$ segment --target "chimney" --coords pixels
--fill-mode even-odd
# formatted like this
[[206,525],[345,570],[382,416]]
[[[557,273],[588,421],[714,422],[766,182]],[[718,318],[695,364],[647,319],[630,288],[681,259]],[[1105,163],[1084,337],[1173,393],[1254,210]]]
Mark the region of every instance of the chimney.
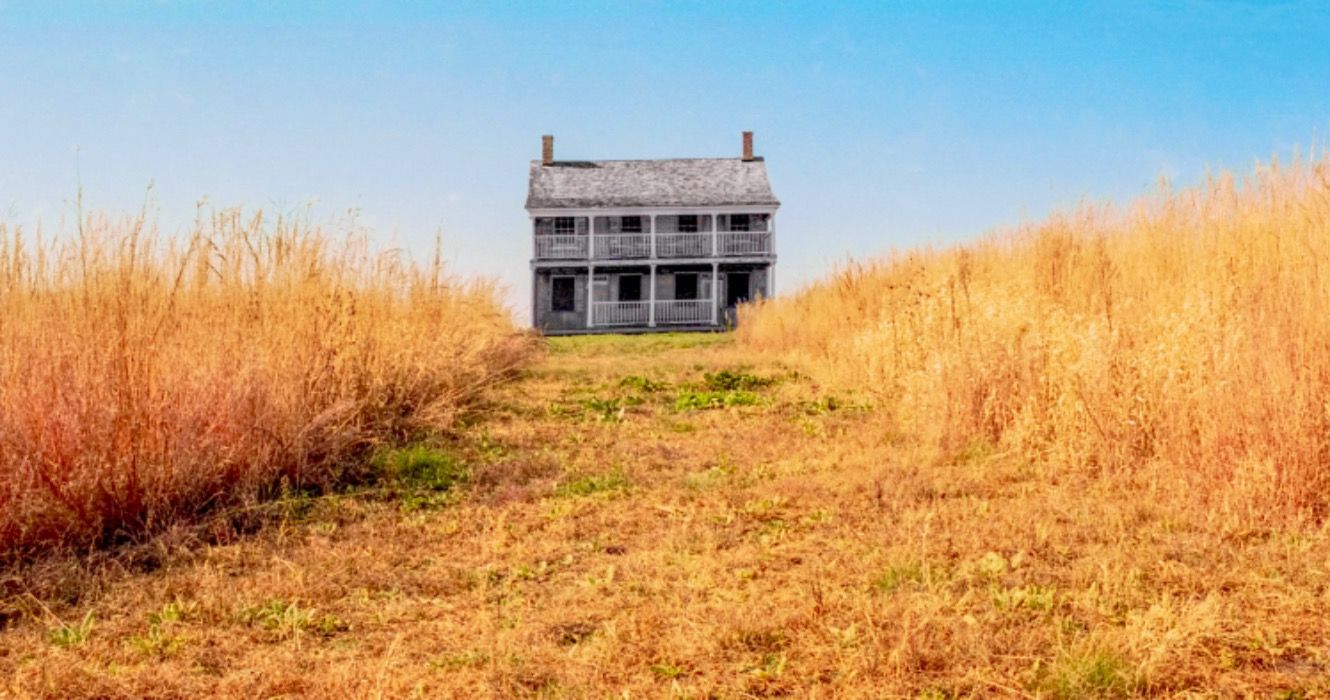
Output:
[[542,165],[549,166],[553,164],[554,160],[554,137],[551,135],[542,135]]
[[754,160],[753,149],[753,131],[742,131],[743,147],[742,161],[750,161]]

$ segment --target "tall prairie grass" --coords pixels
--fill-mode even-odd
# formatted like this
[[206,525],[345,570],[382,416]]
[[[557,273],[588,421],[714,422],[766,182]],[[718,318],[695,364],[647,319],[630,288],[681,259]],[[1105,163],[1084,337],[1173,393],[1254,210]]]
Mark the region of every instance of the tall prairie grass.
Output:
[[147,219],[92,216],[80,221],[77,234],[55,242],[0,224],[0,558],[11,559],[54,547],[84,548],[131,540],[216,508],[270,496],[284,488],[326,488],[356,475],[367,447],[420,432],[447,428],[480,391],[523,362],[533,347],[516,332],[490,283],[463,281],[445,272],[436,257],[432,266],[414,266],[393,253],[376,254],[355,226],[333,232],[307,222],[233,210],[202,216],[187,237],[162,237]]
[[789,298],[763,302],[744,310],[739,334],[748,347],[795,358],[825,382],[868,389],[891,412],[892,430],[910,431],[952,453],[983,447],[1037,462],[1104,474],[1146,472],[1182,478],[1189,493],[1222,511],[1259,519],[1322,516],[1330,512],[1330,164],[1324,158],[1259,168],[1244,180],[1223,173],[1194,188],[1173,191],[1166,186],[1128,207],[1089,206],[951,249],[898,252],[879,260],[851,264]]

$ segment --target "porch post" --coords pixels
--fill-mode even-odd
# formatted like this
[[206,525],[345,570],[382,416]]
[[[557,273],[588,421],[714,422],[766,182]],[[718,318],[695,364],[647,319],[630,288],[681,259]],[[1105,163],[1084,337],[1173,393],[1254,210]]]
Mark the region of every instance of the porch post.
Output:
[[595,245],[594,216],[588,216],[588,259],[593,260],[595,259]]
[[589,265],[588,268],[586,297],[587,303],[587,329],[594,327],[594,318],[593,314],[594,302],[594,265]]
[[769,250],[769,254],[774,256],[776,253],[776,245],[774,221],[775,213],[773,212],[768,215],[768,234],[770,242]]
[[649,217],[650,235],[650,255],[651,259],[656,259],[657,255],[656,237],[657,231],[655,214],[651,214]]
[[712,265],[711,288],[711,324],[716,326],[717,322],[718,289],[719,285],[718,270],[718,263],[713,261]]
[[717,233],[719,225],[719,214],[714,211],[711,215],[711,257],[718,255],[717,238]]
[[657,265],[653,262],[650,266],[649,286],[650,285],[649,297],[648,322],[649,327],[655,327],[656,323],[655,317],[656,313],[656,273]]

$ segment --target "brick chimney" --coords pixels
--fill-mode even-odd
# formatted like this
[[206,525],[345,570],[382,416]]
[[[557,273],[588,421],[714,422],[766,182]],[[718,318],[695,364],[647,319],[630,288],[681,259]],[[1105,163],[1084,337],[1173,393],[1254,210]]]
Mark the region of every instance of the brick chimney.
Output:
[[754,160],[753,149],[753,131],[742,131],[743,148],[742,159],[744,161],[750,161]]
[[547,166],[552,165],[554,161],[554,137],[551,135],[542,135],[542,165]]

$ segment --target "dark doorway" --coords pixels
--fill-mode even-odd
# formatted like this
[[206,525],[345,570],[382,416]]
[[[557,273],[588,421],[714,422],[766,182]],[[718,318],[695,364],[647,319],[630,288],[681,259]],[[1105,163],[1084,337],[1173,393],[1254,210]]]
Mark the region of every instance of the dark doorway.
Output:
[[699,275],[696,273],[676,273],[674,277],[675,287],[675,300],[694,300],[698,299],[699,286],[698,283]]
[[552,281],[552,297],[551,310],[557,312],[566,312],[575,311],[575,279],[571,277],[554,277]]
[[732,307],[749,300],[750,278],[749,273],[738,273],[732,272],[727,274],[726,289],[726,296],[725,307]]
[[632,302],[641,301],[641,287],[642,277],[639,275],[624,275],[619,277],[619,301],[627,301]]

